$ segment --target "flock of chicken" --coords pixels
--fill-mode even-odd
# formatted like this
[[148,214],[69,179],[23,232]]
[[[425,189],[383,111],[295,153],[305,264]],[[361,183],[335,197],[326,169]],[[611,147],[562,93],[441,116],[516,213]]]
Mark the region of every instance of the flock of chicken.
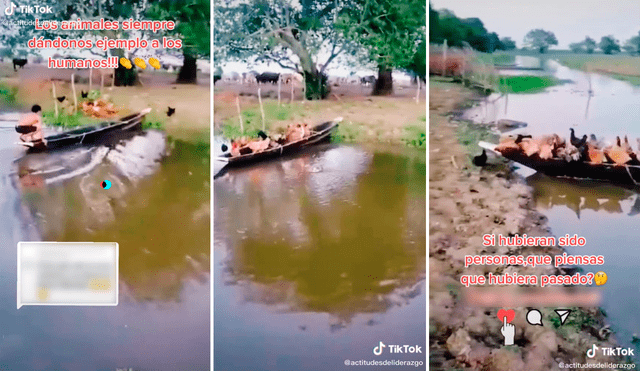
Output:
[[638,152],[634,151],[625,135],[623,141],[618,135],[615,144],[607,145],[598,140],[593,133],[588,138],[586,134],[581,138],[576,137],[574,129],[570,128],[571,134],[569,143],[556,134],[533,138],[529,135],[508,136],[501,138],[496,150],[506,157],[515,154],[520,153],[530,157],[537,156],[540,160],[563,159],[568,162],[577,161],[586,161],[596,164],[609,163],[617,165],[623,165],[633,163],[640,163],[637,158],[640,154],[640,138],[637,139],[638,145]]
[[242,137],[231,142],[230,153],[232,157],[253,153],[257,153],[289,143],[298,141],[308,137],[311,135],[311,131],[307,123],[299,123],[297,124],[291,124],[288,126],[285,134],[276,134],[272,138],[268,136],[262,131],[258,132],[258,138],[252,138]]
[[114,104],[103,98],[99,98],[93,101],[89,100],[82,101],[81,106],[82,110],[86,116],[97,118],[109,118],[115,116],[118,112]]

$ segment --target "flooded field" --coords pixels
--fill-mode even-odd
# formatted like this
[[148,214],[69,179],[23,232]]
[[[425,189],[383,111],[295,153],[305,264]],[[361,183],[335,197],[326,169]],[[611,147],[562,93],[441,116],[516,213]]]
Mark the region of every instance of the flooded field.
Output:
[[[603,297],[602,306],[605,310],[619,341],[626,346],[630,346],[640,327],[640,314],[636,309],[640,304],[640,294],[637,277],[637,270],[640,265],[640,253],[637,243],[640,233],[637,227],[640,210],[640,194],[636,191],[604,183],[553,179],[533,173],[530,169],[523,168],[519,171],[526,177],[529,185],[533,187],[538,209],[547,216],[554,235],[558,236],[578,234],[587,238],[587,246],[568,248],[571,254],[603,254],[606,260],[603,267],[584,266],[585,272],[595,272],[601,270],[608,274],[608,282],[602,287]],[[640,110],[636,109],[640,104],[640,88],[605,76],[572,70],[549,61],[547,66],[556,78],[571,81],[537,94],[509,95],[508,100],[495,95],[487,99],[492,103],[482,104],[468,111],[465,116],[477,122],[489,122],[503,118],[527,122],[530,126],[511,132],[536,135],[556,133],[568,139],[570,128],[574,128],[577,135],[592,134],[613,144],[616,136],[627,135],[635,150],[636,137],[640,137]]]
[[[209,145],[175,140],[158,131],[149,131],[103,146],[79,148],[61,152],[23,156],[25,151],[14,144],[18,139],[11,121],[0,122],[0,210],[4,218],[0,226],[0,299],[0,365],[17,370],[114,370],[118,368],[132,368],[136,370],[208,370],[210,347],[210,292]],[[120,298],[118,307],[16,307],[16,245],[19,240],[40,240],[49,241],[112,241],[120,243]],[[100,185],[103,180],[111,180],[112,188],[106,191]]]
[[[216,370],[258,369],[265,370],[345,370],[344,360],[372,359],[372,349],[380,343],[420,345],[424,351],[426,332],[425,309],[426,201],[426,167],[424,151],[416,150],[325,145],[295,157],[230,171],[215,181],[214,192],[214,268],[214,349]],[[423,354],[397,354],[388,359],[425,361]]]

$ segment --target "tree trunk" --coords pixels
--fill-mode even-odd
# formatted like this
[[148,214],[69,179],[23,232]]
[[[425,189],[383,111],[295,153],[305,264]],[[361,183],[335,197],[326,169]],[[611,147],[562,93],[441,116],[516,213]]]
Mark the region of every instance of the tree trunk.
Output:
[[330,87],[327,83],[327,76],[324,74],[316,71],[314,72],[310,72],[304,71],[305,93],[306,99],[311,100],[318,100],[325,99],[329,95],[330,91]]
[[[117,86],[133,86],[139,83],[137,71],[134,64],[132,62],[132,68],[128,69],[123,66],[118,61],[118,66],[114,72],[114,84]],[[125,54],[123,49],[115,49],[113,55],[118,56],[118,59],[122,58]]]
[[197,84],[197,65],[196,58],[192,55],[185,51],[183,52],[184,60],[183,65],[180,69],[177,79],[177,83],[186,84]]
[[381,95],[393,95],[393,88],[392,69],[384,66],[379,66],[378,77],[375,83],[374,89],[372,94],[380,96]]

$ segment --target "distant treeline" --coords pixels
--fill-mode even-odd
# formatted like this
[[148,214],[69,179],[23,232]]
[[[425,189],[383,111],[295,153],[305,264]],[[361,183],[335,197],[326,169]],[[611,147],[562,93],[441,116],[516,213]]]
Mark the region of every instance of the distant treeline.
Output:
[[442,44],[446,39],[449,46],[460,47],[467,46],[479,51],[490,53],[496,50],[509,50],[517,48],[515,42],[509,38],[500,39],[496,32],[488,32],[481,20],[477,18],[460,19],[452,12],[445,9],[438,11],[433,9],[429,3],[429,43]]

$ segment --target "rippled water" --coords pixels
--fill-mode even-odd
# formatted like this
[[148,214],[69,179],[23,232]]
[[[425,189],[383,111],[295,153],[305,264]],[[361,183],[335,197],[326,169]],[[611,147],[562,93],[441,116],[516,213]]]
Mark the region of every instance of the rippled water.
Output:
[[[17,370],[111,370],[130,367],[137,370],[208,370],[210,347],[210,311],[209,145],[168,140],[161,132],[150,131],[106,146],[78,148],[66,151],[24,156],[24,149],[16,148],[17,136],[13,129],[14,122],[0,122],[0,207],[3,217],[0,230],[0,365]],[[39,239],[50,241],[116,241],[120,247],[120,298],[118,307],[24,307],[16,310],[16,245],[18,241]],[[105,178],[113,183],[108,192],[99,185]]]
[[[381,150],[366,150],[356,147],[327,145],[316,148],[302,155],[230,171],[215,181],[214,192],[214,250],[214,346],[216,370],[256,369],[265,370],[345,370],[344,360],[372,359],[372,348],[382,341],[386,344],[411,344],[425,347],[426,327],[425,314],[426,196],[426,168],[424,151],[404,151],[394,154]],[[407,360],[425,360],[425,353],[419,355],[403,354],[393,358]]]

